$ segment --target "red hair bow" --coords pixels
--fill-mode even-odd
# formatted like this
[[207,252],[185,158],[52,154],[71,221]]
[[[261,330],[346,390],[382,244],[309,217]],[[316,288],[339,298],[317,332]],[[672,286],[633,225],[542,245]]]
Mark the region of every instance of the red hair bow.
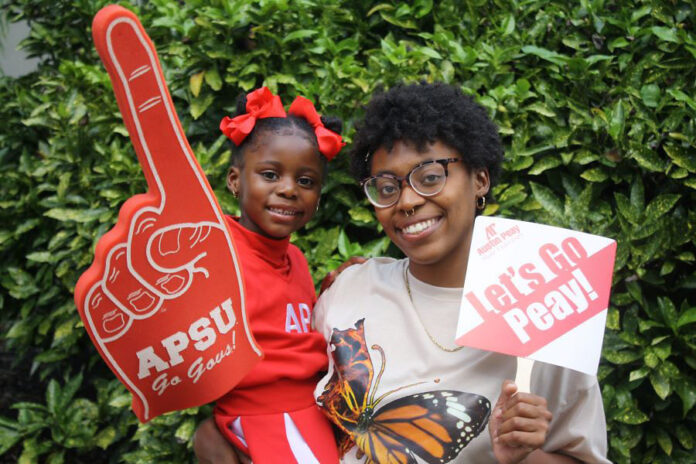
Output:
[[306,98],[301,96],[297,96],[289,108],[288,113],[302,118],[308,121],[313,128],[318,142],[319,150],[330,162],[346,143],[342,141],[341,135],[325,127],[312,102]]
[[220,123],[220,130],[238,146],[242,143],[245,138],[251,133],[258,119],[274,117],[287,117],[279,96],[273,95],[267,87],[262,87],[248,94],[247,97],[246,107],[247,113],[239,115],[233,118],[225,116]]

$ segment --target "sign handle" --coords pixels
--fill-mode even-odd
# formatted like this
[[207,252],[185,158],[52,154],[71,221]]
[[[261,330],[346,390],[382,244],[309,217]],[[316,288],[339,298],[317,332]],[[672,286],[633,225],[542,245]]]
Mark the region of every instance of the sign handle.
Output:
[[521,357],[517,357],[517,367],[516,376],[514,381],[518,388],[517,392],[530,393],[530,387],[532,370],[535,362],[534,360],[529,359]]

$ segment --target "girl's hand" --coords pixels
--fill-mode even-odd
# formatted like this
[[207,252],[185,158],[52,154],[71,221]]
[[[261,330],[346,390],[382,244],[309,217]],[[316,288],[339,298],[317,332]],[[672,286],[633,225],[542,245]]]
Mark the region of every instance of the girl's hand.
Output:
[[489,423],[489,431],[495,457],[502,464],[519,463],[535,450],[540,448],[545,442],[552,415],[547,408],[546,400],[539,396],[527,393],[518,393],[516,385],[509,380],[503,382],[500,396],[493,410]]

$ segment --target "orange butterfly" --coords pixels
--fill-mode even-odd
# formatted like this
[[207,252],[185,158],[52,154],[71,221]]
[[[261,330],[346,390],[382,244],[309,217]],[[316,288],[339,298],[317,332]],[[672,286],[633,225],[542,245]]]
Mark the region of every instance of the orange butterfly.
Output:
[[382,365],[374,386],[372,384],[374,373],[364,334],[364,318],[355,323],[355,329],[333,330],[330,343],[333,348],[334,373],[317,400],[332,421],[345,433],[339,446],[342,456],[354,445],[358,446],[358,458],[367,455],[367,463],[386,464],[396,463],[413,464],[417,462],[414,454],[428,463],[446,463],[455,458],[467,444],[484,429],[490,414],[490,403],[485,397],[471,393],[448,390],[429,391],[400,398],[377,409],[378,404],[388,396],[400,390],[425,383],[420,382],[387,392],[374,399],[386,362],[383,349],[378,345],[371,346],[381,354]]

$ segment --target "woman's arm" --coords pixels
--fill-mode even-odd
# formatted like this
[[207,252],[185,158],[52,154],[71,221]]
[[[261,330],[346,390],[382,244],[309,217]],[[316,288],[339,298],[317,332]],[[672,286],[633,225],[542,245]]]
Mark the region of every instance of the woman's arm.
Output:
[[525,464],[576,464],[581,462],[572,457],[555,453],[547,453],[540,449],[536,449],[527,456],[522,462]]
[[208,418],[199,425],[194,435],[193,444],[194,452],[200,464],[242,464],[250,462],[245,456],[239,456],[237,451],[224,437],[217,428],[212,418]]

